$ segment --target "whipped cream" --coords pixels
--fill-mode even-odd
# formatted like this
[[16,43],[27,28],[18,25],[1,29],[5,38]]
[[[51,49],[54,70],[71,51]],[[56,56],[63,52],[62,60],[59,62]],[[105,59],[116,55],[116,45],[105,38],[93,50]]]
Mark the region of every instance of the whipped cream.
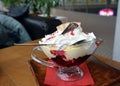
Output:
[[64,30],[65,29],[59,30],[61,29],[58,29],[62,27],[58,26],[59,27],[56,32],[53,33],[45,36],[45,37],[41,39],[42,40],[38,42],[41,44],[55,44],[56,45],[56,49],[59,50],[60,49],[64,49],[66,46],[71,45],[79,41],[83,40],[88,41],[93,41],[91,40],[96,39],[95,35],[92,33],[94,32],[88,33],[83,32],[83,30],[81,26],[80,27],[80,23],[79,26],[73,30],[68,32],[69,33],[63,34],[65,35],[61,34]]
[[[46,55],[50,58],[54,58],[57,57],[50,53],[50,50],[62,50],[66,51],[65,54],[67,60],[70,60],[80,57],[87,55],[92,54],[96,47],[97,47],[95,43],[96,36],[95,36],[93,32],[87,33],[84,32],[82,28],[80,23],[78,22],[73,22],[77,24],[79,24],[77,25],[79,26],[74,29],[64,34],[62,34],[62,33],[71,22],[63,24],[61,24],[61,25],[57,27],[57,31],[54,32],[54,33],[47,35],[38,42],[41,44],[55,44],[55,46],[42,46],[42,49]],[[79,41],[82,41],[80,40],[84,40],[86,41],[85,43],[81,43],[76,45],[72,45],[75,43]]]

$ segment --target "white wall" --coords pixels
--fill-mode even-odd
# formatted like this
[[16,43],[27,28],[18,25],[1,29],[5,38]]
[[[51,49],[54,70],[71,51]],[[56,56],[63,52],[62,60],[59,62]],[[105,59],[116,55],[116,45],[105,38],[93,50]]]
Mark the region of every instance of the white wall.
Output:
[[118,5],[118,9],[117,13],[118,11],[117,15],[116,26],[115,34],[115,38],[113,39],[115,39],[114,43],[113,56],[113,60],[119,61],[120,63],[120,0],[119,0]]

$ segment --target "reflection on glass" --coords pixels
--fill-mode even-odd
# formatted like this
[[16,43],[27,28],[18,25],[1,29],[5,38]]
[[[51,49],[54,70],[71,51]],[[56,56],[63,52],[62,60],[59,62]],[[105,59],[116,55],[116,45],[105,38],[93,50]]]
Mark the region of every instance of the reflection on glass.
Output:
[[104,8],[109,8],[113,9],[114,12],[114,16],[116,16],[117,12],[117,6],[118,0],[60,0],[58,3],[59,7],[65,9],[66,10],[70,10],[74,11],[81,12],[93,13],[98,14],[99,11]]
[[100,16],[113,16],[114,15],[114,11],[112,9],[108,8],[104,8],[100,10],[99,13]]

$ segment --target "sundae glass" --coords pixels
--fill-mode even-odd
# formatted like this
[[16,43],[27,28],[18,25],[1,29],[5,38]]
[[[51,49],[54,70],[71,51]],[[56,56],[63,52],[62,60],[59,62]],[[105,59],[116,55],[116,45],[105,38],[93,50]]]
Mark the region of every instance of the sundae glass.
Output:
[[[84,72],[80,69],[79,65],[83,63],[85,61],[93,54],[97,47],[101,44],[102,40],[101,39],[97,40],[96,37],[93,32],[89,33],[88,32],[84,32],[81,26],[81,23],[79,22],[70,22],[62,24],[61,25],[57,27],[57,31],[54,32],[54,33],[47,35],[39,41],[39,44],[43,44],[42,46],[38,46],[34,48],[32,53],[31,55],[33,60],[35,60],[37,62],[49,67],[56,68],[58,69],[56,73],[56,76],[60,79],[66,81],[75,81],[80,79],[84,76]],[[38,51],[39,53],[40,51],[44,52],[44,53],[48,58],[52,60],[53,61],[47,61],[40,59],[41,55],[37,55]]]

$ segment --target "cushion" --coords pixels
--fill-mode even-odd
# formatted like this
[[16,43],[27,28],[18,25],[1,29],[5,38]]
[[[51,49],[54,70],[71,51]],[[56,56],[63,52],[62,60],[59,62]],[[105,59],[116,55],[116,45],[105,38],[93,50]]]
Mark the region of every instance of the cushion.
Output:
[[8,33],[7,35],[6,30],[0,23],[0,48],[4,47],[4,44],[7,42],[8,38]]
[[[7,40],[4,44],[6,46],[10,46],[14,44],[12,43],[22,43],[26,42],[31,41],[31,39],[29,35],[21,23],[20,23],[16,20],[11,17],[7,16],[3,14],[0,14],[0,23],[2,28],[0,29],[2,29],[1,32],[2,33],[4,30],[4,32],[6,34],[2,34],[3,35],[1,36],[6,36],[8,37],[4,39]],[[3,26],[4,28],[4,29],[3,31]]]
[[7,15],[17,19],[23,18],[27,16],[28,16],[29,10],[29,6],[24,5],[20,5],[18,6],[12,7],[10,8],[8,13],[7,14]]

